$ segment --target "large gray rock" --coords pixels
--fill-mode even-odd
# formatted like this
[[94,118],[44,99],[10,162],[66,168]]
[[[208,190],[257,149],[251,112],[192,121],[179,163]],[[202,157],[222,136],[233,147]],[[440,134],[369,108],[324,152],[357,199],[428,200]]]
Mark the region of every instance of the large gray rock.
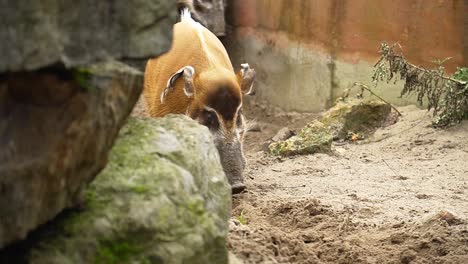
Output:
[[127,61],[141,61],[167,51],[171,45],[173,25],[176,21],[177,1],[155,0],[126,1],[122,0],[90,1],[55,0],[35,1],[18,1],[0,0],[0,219],[0,248],[14,241],[23,239],[29,231],[50,220],[65,208],[73,207],[80,204],[83,190],[106,165],[108,153],[120,128],[140,95],[142,88],[142,73],[119,63],[96,63],[120,58]]
[[0,248],[13,241],[23,239],[29,231],[44,223],[54,217],[65,208],[75,206],[80,202],[82,190],[106,164],[108,152],[111,148],[120,128],[136,102],[142,90],[142,73],[117,62],[96,64],[87,68],[80,68],[69,71],[62,68],[50,68],[35,72],[23,72],[4,74],[0,80]]
[[198,21],[204,25],[213,33],[217,36],[225,36],[226,32],[225,11],[226,1],[224,0],[177,0],[179,4],[192,3],[188,5],[191,10],[193,17]]
[[[121,131],[118,139],[111,152],[108,165],[86,191],[86,202],[83,210],[64,216],[62,221],[50,225],[49,229],[60,230],[57,235],[36,238],[40,241],[24,254],[31,263],[157,263],[228,263],[228,254],[225,243],[231,206],[230,187],[221,166],[218,153],[207,128],[182,115],[171,115],[160,119],[130,119]],[[12,263],[17,259],[9,258]]]
[[83,1],[65,0],[32,1],[20,0],[16,1],[0,0],[0,48],[1,52],[0,67],[0,72],[9,71],[34,70],[57,63],[62,63],[69,67],[77,65],[87,64],[105,59],[142,59],[162,53],[169,49],[172,39],[172,27],[176,20],[177,12],[176,1],[160,0],[142,0],[128,1],[124,0],[106,1],[87,0]]

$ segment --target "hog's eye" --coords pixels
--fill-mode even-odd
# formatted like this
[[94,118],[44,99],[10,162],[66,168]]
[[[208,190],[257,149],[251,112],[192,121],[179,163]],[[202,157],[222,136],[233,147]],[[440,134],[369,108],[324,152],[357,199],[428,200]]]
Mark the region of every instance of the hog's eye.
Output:
[[203,114],[204,118],[204,125],[211,129],[215,129],[218,128],[219,125],[217,115],[212,111],[205,110]]

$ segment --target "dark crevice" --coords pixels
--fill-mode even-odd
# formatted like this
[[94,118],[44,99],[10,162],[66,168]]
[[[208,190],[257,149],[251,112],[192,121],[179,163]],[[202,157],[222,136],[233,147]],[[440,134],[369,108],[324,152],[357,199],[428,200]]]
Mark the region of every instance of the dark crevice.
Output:
[[74,215],[81,211],[77,209],[65,209],[52,220],[38,227],[33,231],[30,232],[25,239],[8,245],[0,250],[0,263],[28,264],[29,262],[28,257],[29,259],[30,250],[34,248],[36,249],[40,248],[41,241],[53,238],[65,233],[64,226],[65,221]]

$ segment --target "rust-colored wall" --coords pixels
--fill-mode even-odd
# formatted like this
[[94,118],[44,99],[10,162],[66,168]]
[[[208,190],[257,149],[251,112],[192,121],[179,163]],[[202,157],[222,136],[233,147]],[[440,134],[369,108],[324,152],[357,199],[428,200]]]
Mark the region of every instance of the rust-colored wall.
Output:
[[[317,50],[322,50],[329,53],[336,59],[354,63],[360,60],[366,60],[372,63],[378,56],[377,50],[382,41],[401,43],[404,54],[411,62],[428,67],[433,67],[432,60],[453,57],[445,65],[448,72],[453,72],[457,66],[467,65],[467,57],[466,28],[468,12],[468,1],[464,0],[312,0],[230,0],[230,11],[231,22],[235,29],[244,28],[255,29],[249,33],[254,35],[256,31],[285,32],[289,38]],[[281,46],[281,40],[276,44]]]
[[[429,68],[433,68],[435,59],[453,58],[444,64],[448,73],[453,73],[459,66],[468,66],[468,0],[228,0],[227,20],[231,27],[225,42],[235,67],[241,63],[248,62],[256,69],[257,75],[255,87],[257,100],[291,111],[319,112],[331,106],[335,100],[356,82],[371,84],[372,80],[373,66],[379,56],[378,52],[381,42],[399,43],[406,58],[413,63]],[[373,90],[392,103],[399,105],[414,104],[414,97],[399,97],[403,84],[399,81],[395,83],[381,83]]]

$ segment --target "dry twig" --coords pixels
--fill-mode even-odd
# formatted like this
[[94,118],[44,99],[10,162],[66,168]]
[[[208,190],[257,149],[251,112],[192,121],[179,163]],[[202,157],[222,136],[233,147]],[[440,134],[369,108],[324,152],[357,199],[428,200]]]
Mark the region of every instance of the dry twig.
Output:
[[353,85],[353,86],[357,86],[361,87],[361,88],[366,90],[374,96],[376,97],[385,103],[391,106],[391,108],[395,110],[398,114],[400,116],[402,116],[401,112],[395,107],[390,103],[375,93],[367,86],[361,83],[357,82],[356,81]]

